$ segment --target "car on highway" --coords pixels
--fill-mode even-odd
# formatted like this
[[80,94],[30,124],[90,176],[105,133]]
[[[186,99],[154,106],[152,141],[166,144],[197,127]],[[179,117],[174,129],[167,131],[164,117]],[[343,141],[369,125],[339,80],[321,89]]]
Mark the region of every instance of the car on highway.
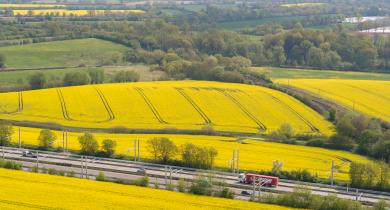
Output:
[[143,168],[139,168],[141,169],[138,169],[136,173],[140,175],[146,175],[146,170]]
[[241,191],[241,195],[250,195],[252,194],[247,191]]
[[37,158],[38,157],[38,153],[27,150],[25,152],[24,150],[22,156],[24,157]]

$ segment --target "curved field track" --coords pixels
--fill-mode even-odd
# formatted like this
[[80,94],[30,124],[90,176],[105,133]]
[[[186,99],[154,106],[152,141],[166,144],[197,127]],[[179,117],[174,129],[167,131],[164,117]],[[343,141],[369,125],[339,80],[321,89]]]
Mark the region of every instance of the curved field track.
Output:
[[278,79],[276,82],[293,86],[307,91],[325,99],[332,100],[348,109],[358,111],[390,122],[390,81],[353,80],[334,80],[328,79],[324,80],[320,79]]
[[188,81],[178,81],[176,82],[154,82],[94,85],[27,91],[22,94],[12,93],[0,94],[0,119],[41,123],[54,123],[66,126],[80,128],[109,128],[121,126],[131,129],[161,129],[200,130],[211,126],[215,131],[245,133],[269,133],[279,128],[282,123],[290,123],[298,133],[316,133],[331,134],[332,126],[317,113],[297,100],[283,93],[263,87],[235,84],[212,82]]

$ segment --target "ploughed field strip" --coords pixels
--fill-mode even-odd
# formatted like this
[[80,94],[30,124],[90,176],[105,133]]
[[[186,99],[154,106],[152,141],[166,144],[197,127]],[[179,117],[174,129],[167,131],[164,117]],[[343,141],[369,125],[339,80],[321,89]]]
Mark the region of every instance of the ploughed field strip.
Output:
[[331,125],[317,113],[292,97],[277,91],[262,87],[237,84],[220,83],[216,82],[180,81],[177,82],[154,82],[119,84],[90,85],[86,86],[59,88],[0,94],[0,119],[9,120],[20,120],[43,123],[54,123],[66,126],[86,128],[108,128],[120,126],[132,129],[169,129],[190,130],[213,129],[219,131],[254,133],[260,132],[269,133],[279,128],[282,123],[290,123],[298,133],[317,133],[330,134],[332,130]]
[[324,80],[320,79],[278,79],[276,82],[300,88],[325,99],[332,100],[349,109],[361,112],[390,122],[390,81],[355,80],[332,80],[328,79]]

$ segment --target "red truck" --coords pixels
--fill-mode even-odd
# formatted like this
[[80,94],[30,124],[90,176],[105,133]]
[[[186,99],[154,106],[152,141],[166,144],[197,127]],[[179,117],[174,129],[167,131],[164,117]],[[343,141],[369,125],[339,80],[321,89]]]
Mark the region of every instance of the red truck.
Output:
[[254,180],[257,182],[261,183],[264,186],[273,187],[277,187],[278,185],[279,178],[277,177],[262,175],[256,174],[247,173],[243,174],[240,174],[239,177],[239,182],[242,183],[248,184],[252,184]]

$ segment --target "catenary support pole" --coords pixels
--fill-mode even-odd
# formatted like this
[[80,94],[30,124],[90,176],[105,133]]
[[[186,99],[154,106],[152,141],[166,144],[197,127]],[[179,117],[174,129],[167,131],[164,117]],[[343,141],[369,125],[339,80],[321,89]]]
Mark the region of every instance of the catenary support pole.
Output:
[[334,183],[334,172],[335,168],[334,164],[334,160],[332,160],[332,161],[331,165],[332,163],[331,167],[331,184],[333,187]]
[[21,134],[20,127],[18,127],[18,138],[19,148],[21,148]]

